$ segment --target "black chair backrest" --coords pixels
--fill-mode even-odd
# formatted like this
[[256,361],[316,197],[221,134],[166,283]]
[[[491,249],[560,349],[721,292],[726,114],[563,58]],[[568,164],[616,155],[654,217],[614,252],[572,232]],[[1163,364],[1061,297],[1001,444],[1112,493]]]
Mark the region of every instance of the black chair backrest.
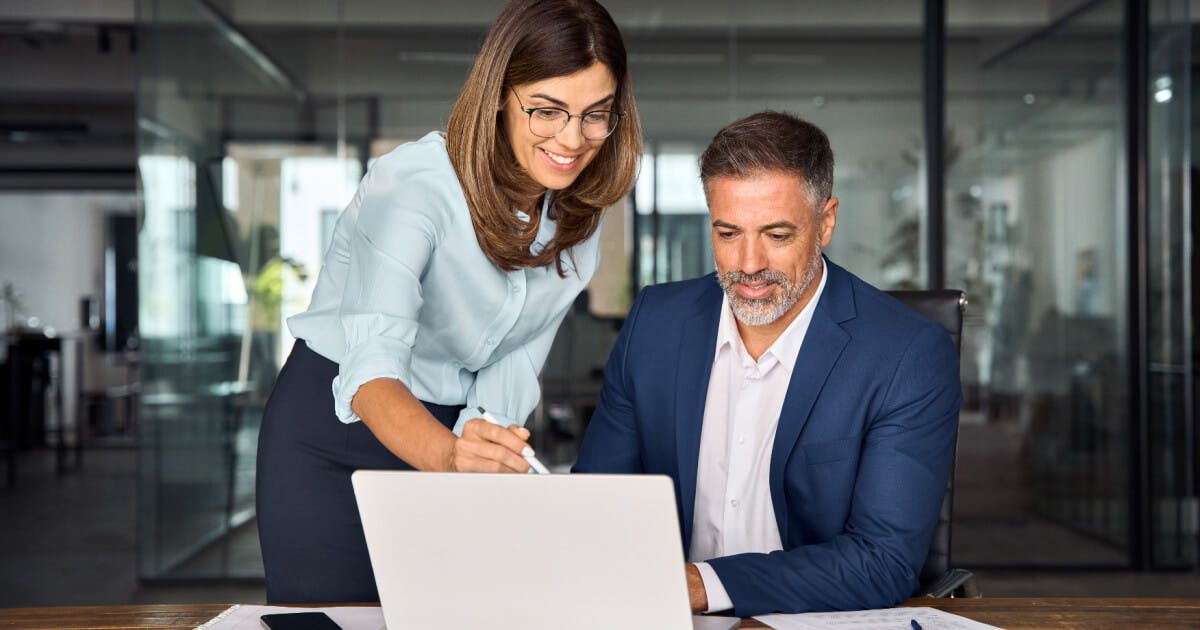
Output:
[[[960,354],[963,315],[966,305],[965,293],[957,290],[937,290],[917,291],[908,290],[904,291],[889,291],[888,293],[918,313],[933,321],[942,324],[950,334]],[[950,556],[955,457],[952,461],[951,472],[930,549],[920,575],[920,585],[925,586],[941,578],[950,568]],[[957,434],[955,440],[957,452]]]

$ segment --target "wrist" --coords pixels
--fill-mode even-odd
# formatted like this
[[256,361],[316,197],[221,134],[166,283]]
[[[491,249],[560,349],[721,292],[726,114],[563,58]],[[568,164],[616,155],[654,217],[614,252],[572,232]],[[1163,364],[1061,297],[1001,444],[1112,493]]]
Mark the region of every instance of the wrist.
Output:
[[451,433],[445,442],[440,459],[440,466],[438,470],[444,472],[457,472],[456,451],[456,445],[459,438]]
[[702,577],[698,569],[695,564],[688,563],[685,571],[687,578],[689,597],[691,607],[693,612],[704,612],[708,610],[708,600]]

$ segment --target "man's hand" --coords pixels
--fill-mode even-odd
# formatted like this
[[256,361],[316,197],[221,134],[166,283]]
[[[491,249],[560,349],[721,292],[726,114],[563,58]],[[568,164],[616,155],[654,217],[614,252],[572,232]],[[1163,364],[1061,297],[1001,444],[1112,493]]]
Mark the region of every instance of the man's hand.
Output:
[[528,446],[529,431],[516,425],[512,425],[506,428],[479,418],[469,420],[464,424],[462,436],[454,441],[453,448],[449,455],[449,464],[445,469],[456,472],[527,473],[531,467],[521,454]]
[[694,564],[690,563],[686,565],[686,572],[690,604],[693,612],[705,612],[708,608],[708,602],[706,592],[700,572]]

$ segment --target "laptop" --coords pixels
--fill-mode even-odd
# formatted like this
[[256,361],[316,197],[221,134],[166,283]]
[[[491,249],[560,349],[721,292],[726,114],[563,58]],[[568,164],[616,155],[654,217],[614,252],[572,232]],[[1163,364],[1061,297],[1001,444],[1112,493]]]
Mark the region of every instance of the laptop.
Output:
[[693,629],[673,487],[669,477],[653,475],[530,475],[462,474],[365,470],[354,472],[352,479],[387,628],[521,629],[534,630],[641,628],[688,630]]

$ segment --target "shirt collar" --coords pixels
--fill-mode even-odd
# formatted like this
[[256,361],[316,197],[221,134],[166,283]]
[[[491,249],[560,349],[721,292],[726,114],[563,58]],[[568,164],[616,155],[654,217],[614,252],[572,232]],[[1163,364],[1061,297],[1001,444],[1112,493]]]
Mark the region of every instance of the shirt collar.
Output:
[[[829,269],[821,256],[822,269],[818,286],[813,296],[798,315],[768,349],[759,357],[758,366],[763,371],[769,370],[778,361],[790,374],[792,370],[821,296],[825,287]],[[753,360],[744,348],[727,295],[723,295],[720,320],[718,325],[716,355],[728,346],[736,352],[744,365],[753,364]]]

